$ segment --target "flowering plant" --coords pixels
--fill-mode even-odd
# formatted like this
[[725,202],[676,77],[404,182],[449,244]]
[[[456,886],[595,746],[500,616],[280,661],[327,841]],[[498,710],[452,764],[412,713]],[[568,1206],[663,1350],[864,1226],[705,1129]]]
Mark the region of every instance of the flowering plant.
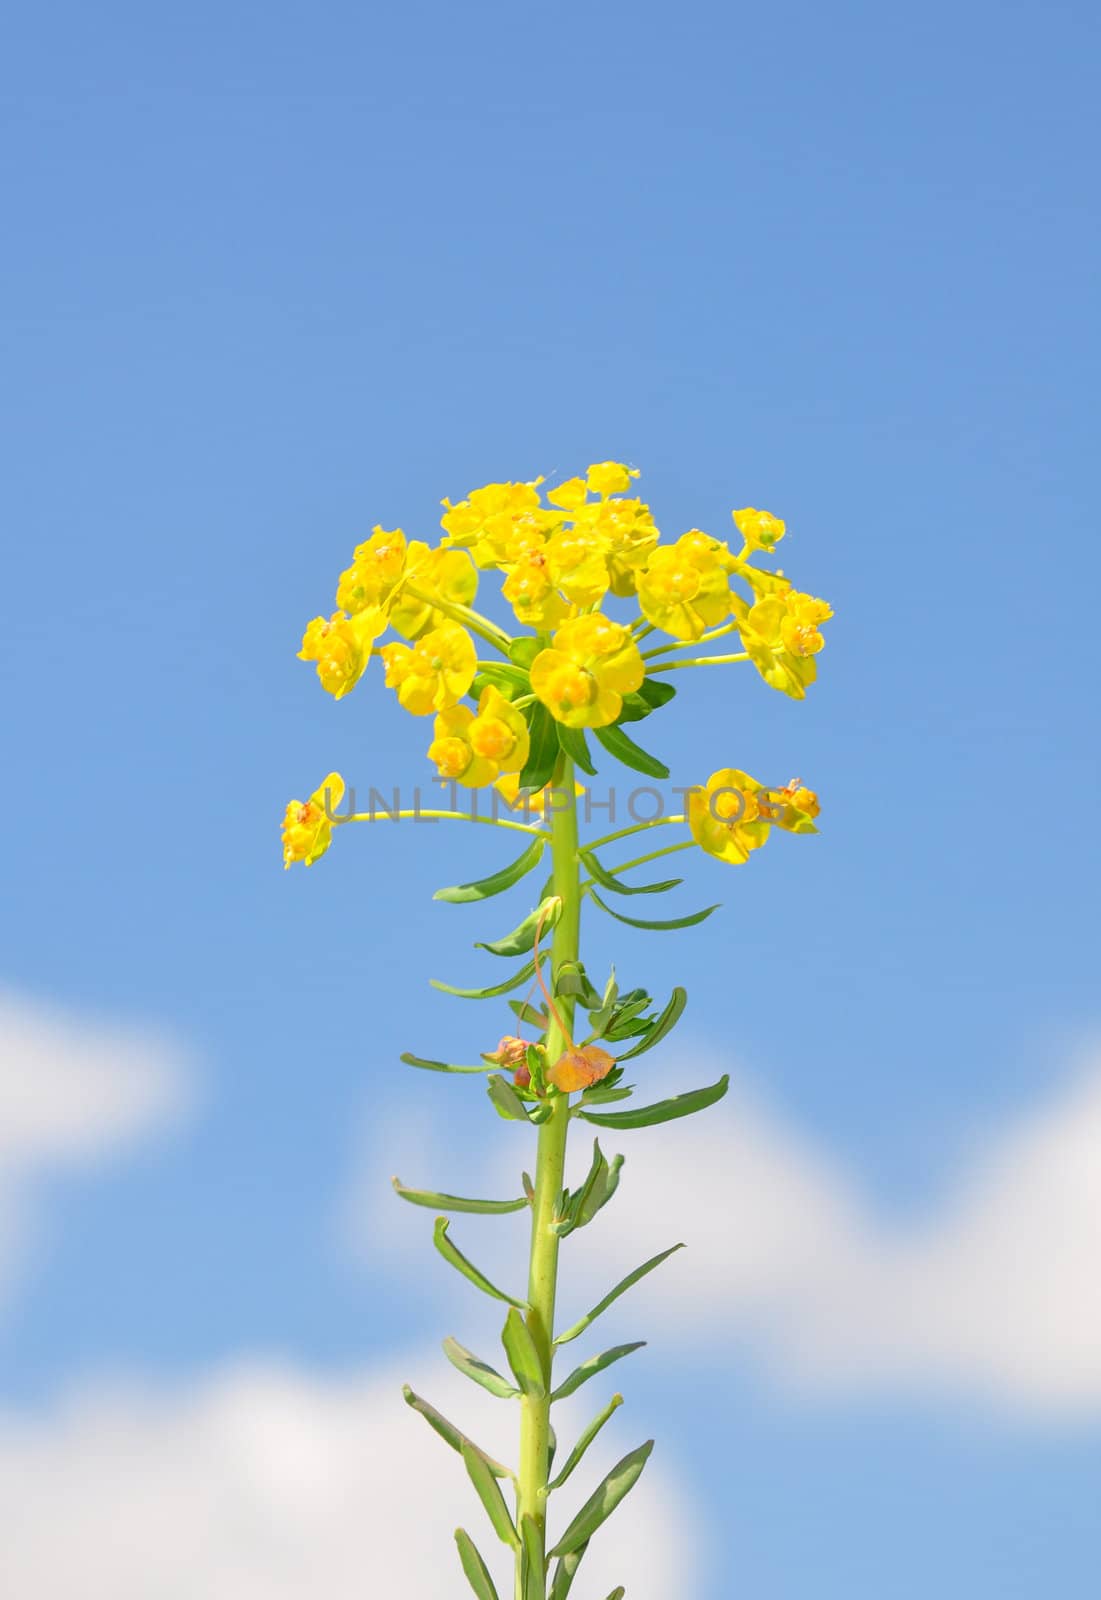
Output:
[[[556,1382],[554,1360],[618,1298],[681,1246],[674,1243],[637,1267],[577,1322],[561,1330],[555,1320],[560,1244],[574,1231],[590,1224],[616,1191],[623,1157],[606,1158],[596,1137],[588,1174],[575,1192],[563,1185],[567,1135],[575,1120],[618,1134],[705,1110],[724,1095],[728,1081],[635,1107],[624,1066],[665,1041],[686,1007],[683,987],[658,1005],[644,989],[594,984],[580,956],[580,918],[584,902],[632,927],[665,932],[703,922],[716,908],[658,920],[615,910],[611,899],[669,892],[682,880],[637,883],[624,876],[660,857],[697,846],[720,862],[743,865],[775,830],[814,834],[818,797],[797,781],[773,790],[735,766],[720,769],[687,794],[684,812],[637,823],[591,841],[580,837],[577,772],[596,774],[590,734],[606,757],[653,778],[668,778],[669,769],[625,731],[670,705],[674,670],[750,662],[768,686],[799,700],[813,681],[830,607],[755,560],[773,555],[786,524],[754,507],[733,512],[739,548],[695,528],[665,543],[646,504],[631,494],[634,469],[607,461],[541,494],[542,482],[490,484],[445,507],[442,540],[435,546],[376,527],[339,579],[334,614],[308,623],[300,652],[336,699],[348,694],[379,657],[387,686],[411,715],[432,719],[427,755],[443,782],[493,793],[492,814],[454,809],[341,813],[344,779],[332,772],[308,799],[287,805],[282,835],[285,864],[317,862],[340,824],[416,815],[479,822],[526,836],[522,854],[485,879],[438,890],[437,900],[477,904],[521,884],[549,854],[551,874],[515,929],[480,948],[521,964],[481,990],[435,985],[458,997],[493,1002],[531,985],[527,999],[509,999],[511,1030],[473,1066],[404,1055],[407,1064],[427,1071],[485,1075],[489,1102],[499,1117],[529,1125],[535,1134],[534,1172],[514,1199],[472,1199],[411,1189],[393,1180],[402,1200],[437,1210],[434,1246],[477,1290],[508,1307],[501,1336],[507,1375],[448,1338],[443,1350],[462,1374],[519,1409],[518,1465],[496,1462],[425,1400],[406,1388],[407,1401],[460,1456],[497,1537],[512,1553],[514,1600],[565,1600],[588,1544],[643,1472],[653,1440],[625,1454],[565,1526],[551,1525],[549,1506],[622,1400],[616,1394],[593,1419],[557,1471],[551,1407],[639,1346],[618,1346],[589,1358]],[[514,1294],[492,1284],[450,1237],[450,1214],[531,1212],[531,1237],[527,1288]],[[685,826],[689,837],[612,866],[603,853],[620,839],[669,824]],[[477,1600],[499,1600],[491,1572],[468,1532],[456,1533],[460,1563]],[[506,629],[474,607],[483,572],[496,572],[519,629]],[[709,647],[735,635],[742,649],[726,655]]]

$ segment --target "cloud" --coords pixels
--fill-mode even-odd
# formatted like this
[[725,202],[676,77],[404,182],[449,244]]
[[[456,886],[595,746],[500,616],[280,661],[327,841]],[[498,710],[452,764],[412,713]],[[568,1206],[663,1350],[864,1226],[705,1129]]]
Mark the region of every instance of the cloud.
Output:
[[8,991],[0,991],[0,1297],[28,1248],[39,1208],[36,1202],[42,1180],[61,1171],[89,1167],[178,1121],[189,1105],[189,1079],[179,1052],[164,1039],[132,1029],[121,1029],[63,1013]]
[[[711,1340],[719,1323],[776,1382],[803,1393],[967,1395],[996,1408],[1053,1418],[1101,1414],[1101,1053],[1097,1048],[1081,1058],[1058,1094],[1009,1125],[988,1130],[953,1183],[923,1215],[902,1221],[884,1216],[861,1190],[856,1175],[736,1083],[721,1106],[693,1120],[601,1139],[628,1156],[612,1222],[602,1218],[571,1240],[564,1259],[569,1297],[598,1294],[627,1269],[678,1238],[689,1244],[608,1316],[632,1335],[658,1321],[684,1341]],[[694,1082],[710,1076],[695,1056]],[[576,1138],[574,1160],[588,1152]]]
[[[181,1391],[91,1391],[32,1421],[0,1418],[0,1501],[5,1507],[5,1538],[0,1544],[0,1588],[40,1600],[69,1600],[73,1593],[107,1595],[117,1600],[309,1600],[393,1594],[404,1600],[436,1600],[464,1589],[451,1534],[466,1525],[498,1579],[501,1594],[511,1594],[507,1552],[496,1542],[457,1456],[402,1404],[397,1371],[322,1378],[284,1366],[250,1363],[227,1370]],[[635,1600],[666,1600],[673,1593],[692,1592],[697,1529],[659,1460],[651,1462],[641,1481],[584,1559],[589,1593],[604,1594],[621,1581]],[[429,1396],[492,1450],[507,1451],[516,1410],[481,1393],[431,1355]],[[565,1491],[558,1526],[572,1515],[601,1472],[636,1439],[625,1439],[619,1414],[606,1433],[618,1432],[618,1450],[599,1441]]]

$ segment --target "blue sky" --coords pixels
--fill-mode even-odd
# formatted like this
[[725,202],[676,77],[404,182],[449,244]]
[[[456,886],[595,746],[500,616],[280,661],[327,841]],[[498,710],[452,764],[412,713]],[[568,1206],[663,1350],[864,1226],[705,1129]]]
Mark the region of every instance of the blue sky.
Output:
[[[476,982],[502,913],[431,905],[431,890],[502,858],[481,830],[348,831],[315,871],[282,874],[276,837],[283,805],[334,766],[361,785],[422,777],[424,733],[373,681],[335,705],[293,652],[356,542],[377,522],[432,538],[441,500],[490,479],[569,475],[596,459],[632,460],[661,527],[727,533],[732,505],[765,505],[789,522],[784,568],[836,608],[815,691],[796,705],[739,671],[681,675],[692,716],[650,737],[683,783],[731,763],[780,784],[797,772],[823,797],[821,837],[777,840],[743,872],[687,857],[684,909],[722,896],[725,910],[675,941],[592,926],[592,957],[656,988],[689,985],[685,1043],[648,1071],[685,1085],[721,1061],[784,1131],[776,1170],[809,1149],[860,1198],[861,1215],[897,1243],[935,1226],[1013,1128],[1042,1127],[1098,1060],[1094,505],[1090,478],[1098,225],[1090,209],[1097,15],[1084,5],[682,7],[213,7],[44,6],[7,18],[0,87],[7,248],[0,263],[6,574],[0,598],[10,802],[0,974],[15,1008],[151,1033],[186,1054],[187,1101],[109,1159],[18,1172],[26,1258],[0,1306],[0,1401],[20,1424],[48,1429],[60,1396],[134,1375],[169,1395],[261,1354],[323,1383],[396,1362],[449,1330],[424,1231],[393,1217],[426,1282],[356,1225],[349,1197],[383,1192],[393,1145],[433,1148],[436,1185],[491,1164],[502,1131],[469,1085],[408,1079],[400,1050],[468,1057],[505,1019],[432,993],[429,975]],[[809,1394],[768,1367],[737,1319],[703,1304],[694,1344],[684,1328],[630,1376],[631,1427],[656,1430],[699,1517],[735,1534],[736,1557],[701,1555],[698,1596],[1073,1596],[1089,1592],[1098,1552],[1101,1379],[1068,1380],[1069,1404],[1017,1403],[1030,1382],[958,1382],[946,1392],[897,1371],[879,1389]],[[732,1236],[759,1226],[752,1185],[724,1219]],[[1087,1186],[1079,1232],[1096,1239],[1101,1196]]]

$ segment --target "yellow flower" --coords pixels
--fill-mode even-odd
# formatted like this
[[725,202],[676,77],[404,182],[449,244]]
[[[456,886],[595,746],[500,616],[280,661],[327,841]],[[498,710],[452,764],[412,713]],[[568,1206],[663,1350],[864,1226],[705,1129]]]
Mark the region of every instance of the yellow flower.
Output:
[[[412,541],[408,547],[405,582],[430,597],[451,605],[471,606],[477,594],[478,574],[467,551],[457,549],[432,548],[422,541]],[[439,626],[448,618],[428,601],[407,596],[404,585],[390,606],[389,620],[392,627],[405,638],[414,639],[431,627]]]
[[746,551],[755,550],[771,551],[784,535],[786,530],[786,523],[765,511],[749,507],[732,511],[732,518],[744,540]]
[[583,505],[588,497],[588,488],[584,479],[575,477],[546,492],[546,498],[553,504],[567,510],[574,510]]
[[323,687],[337,699],[348,693],[361,678],[372,652],[373,641],[385,628],[385,617],[376,610],[367,610],[351,619],[336,611],[328,621],[322,617],[315,618],[307,626],[298,656],[301,660],[316,662],[318,676]]
[[446,534],[446,543],[452,547],[469,549],[477,565],[483,569],[508,560],[515,550],[517,538],[540,537],[545,528],[558,521],[558,513],[548,512],[539,505],[538,479],[531,483],[494,483],[472,491],[466,499],[454,505],[448,499],[442,502],[446,509],[441,522]]
[[427,754],[436,764],[441,777],[476,789],[493,782],[502,771],[519,773],[528,758],[530,735],[523,715],[491,685],[482,692],[476,714],[467,707],[455,706],[440,713],[436,718],[433,741]]
[[587,1088],[607,1077],[616,1065],[615,1059],[606,1051],[594,1045],[567,1049],[545,1073],[546,1082],[565,1094]]
[[622,696],[639,688],[645,676],[644,664],[629,629],[598,612],[569,619],[555,633],[551,647],[537,654],[530,671],[533,692],[558,721],[575,728],[605,726],[615,721],[622,708]]
[[609,552],[607,540],[591,528],[575,523],[574,527],[562,527],[549,538],[546,547],[546,565],[556,589],[573,605],[587,608],[599,604],[610,586],[607,556]]
[[413,646],[397,643],[382,646],[379,653],[385,658],[385,683],[396,690],[400,704],[414,715],[429,715],[455,705],[466,694],[476,673],[476,651],[469,633],[458,624],[447,622],[423,635]]
[[725,544],[693,529],[670,546],[660,546],[651,552],[645,567],[637,576],[639,605],[648,622],[679,639],[696,641],[707,628],[722,622],[731,612],[731,595],[729,582],[730,554]]
[[761,795],[765,795],[765,809],[767,814],[767,793],[761,784],[739,769],[726,768],[713,773],[704,788],[692,791],[688,798],[688,819],[691,832],[696,841],[707,853],[732,864],[744,864],[750,853],[764,844],[771,824],[762,818]]
[[406,539],[401,529],[387,531],[377,525],[369,538],[355,549],[351,566],[342,573],[338,584],[336,605],[353,616],[370,609],[384,608],[402,578],[406,563]]
[[503,597],[512,605],[517,620],[539,632],[555,628],[568,614],[569,606],[557,591],[542,539],[518,553],[514,563],[506,566],[507,575],[502,588]]
[[815,654],[822,649],[824,641],[818,625],[833,615],[828,603],[790,588],[766,596],[750,606],[736,594],[732,600],[733,614],[745,648],[761,675],[770,686],[797,699],[804,698],[806,687],[816,679]]
[[820,813],[820,803],[816,793],[801,784],[798,779],[793,779],[785,788],[768,796],[768,807],[772,822],[780,828],[793,833],[817,833],[814,821]]
[[577,525],[585,524],[594,538],[600,541],[606,556],[612,592],[621,598],[635,594],[637,572],[661,537],[648,505],[636,498],[620,498],[606,500],[584,508],[577,518]]
[[294,862],[303,861],[309,867],[330,847],[332,829],[331,816],[339,805],[345,791],[344,781],[339,773],[331,772],[307,802],[292,801],[287,806],[282,827],[283,856],[285,868],[289,868]]
[[605,462],[589,466],[587,477],[587,486],[590,491],[603,497],[625,493],[630,486],[631,479],[639,476],[639,471],[615,462]]

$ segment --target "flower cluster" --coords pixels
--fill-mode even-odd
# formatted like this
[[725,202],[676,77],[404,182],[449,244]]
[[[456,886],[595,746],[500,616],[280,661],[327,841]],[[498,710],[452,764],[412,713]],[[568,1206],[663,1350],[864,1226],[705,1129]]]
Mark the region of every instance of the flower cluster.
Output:
[[[799,700],[814,681],[830,605],[796,588],[783,572],[754,564],[773,553],[787,532],[785,523],[766,511],[749,506],[732,512],[740,548],[696,528],[664,541],[648,505],[633,494],[636,468],[605,461],[551,488],[543,481],[490,483],[443,505],[442,537],[436,546],[378,526],[358,547],[336,586],[336,611],[308,623],[299,655],[315,665],[322,686],[338,700],[353,690],[376,654],[400,705],[415,717],[434,717],[427,755],[441,779],[475,789],[510,782],[517,793],[531,793],[550,781],[550,770],[528,771],[529,763],[559,743],[574,755],[590,730],[631,765],[634,746],[617,729],[648,714],[673,694],[665,675],[684,666],[736,660],[750,661],[768,686]],[[728,823],[694,807],[692,831],[704,848],[725,860],[745,860],[776,819],[744,813]],[[474,608],[483,571],[500,574],[500,592],[520,629],[517,637]],[[677,659],[679,652],[733,634],[741,640],[742,654]],[[317,859],[296,843],[287,860]],[[495,659],[479,659],[481,640],[487,641]],[[656,632],[668,642],[643,645]]]

